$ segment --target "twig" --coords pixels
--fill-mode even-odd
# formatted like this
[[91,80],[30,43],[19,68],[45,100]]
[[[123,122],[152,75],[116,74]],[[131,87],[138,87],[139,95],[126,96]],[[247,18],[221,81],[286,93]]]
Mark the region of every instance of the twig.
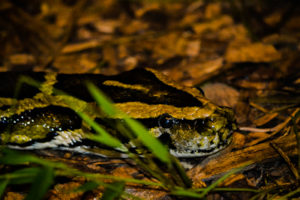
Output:
[[262,128],[248,127],[239,127],[239,130],[243,131],[252,132],[265,132],[263,133],[268,132],[272,132],[276,130],[275,128]]
[[278,146],[275,143],[271,142],[270,143],[270,144],[280,155],[286,162],[288,165],[290,169],[294,175],[297,181],[299,180],[299,174],[296,168],[293,163],[292,163],[290,159],[284,151]]

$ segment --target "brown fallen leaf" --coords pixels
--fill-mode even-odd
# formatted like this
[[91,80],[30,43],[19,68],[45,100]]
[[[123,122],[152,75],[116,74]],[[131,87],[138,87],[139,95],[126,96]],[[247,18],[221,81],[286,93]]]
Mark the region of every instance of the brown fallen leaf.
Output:
[[202,179],[211,178],[216,175],[220,175],[223,173],[227,172],[232,169],[240,167],[246,164],[254,164],[270,158],[279,157],[279,155],[270,145],[271,142],[277,144],[287,155],[291,156],[297,154],[297,144],[296,140],[295,135],[289,135],[280,137],[267,142],[261,143],[256,145],[232,152],[228,152],[223,154],[218,154],[220,155],[212,159],[208,159],[204,160],[201,164],[195,167],[188,171],[188,175],[194,182],[198,182],[202,180]]
[[220,106],[224,106],[231,107],[231,108],[235,107],[238,101],[239,96],[239,92],[233,88],[225,84],[219,83],[211,83],[203,86],[202,88],[204,92],[206,97],[213,102]]
[[212,32],[216,31],[222,27],[231,25],[233,24],[233,20],[230,16],[226,15],[224,15],[214,20],[204,23],[198,23],[193,26],[194,31],[198,34],[201,34],[207,31],[212,31]]
[[278,51],[271,45],[260,43],[246,44],[242,44],[242,42],[239,46],[236,44],[230,44],[228,48],[225,57],[227,62],[231,63],[244,62],[251,62],[255,63],[262,62],[272,62],[280,59],[282,54]]
[[259,118],[256,119],[252,122],[257,126],[261,126],[267,123],[279,115],[278,114],[277,112],[273,113],[268,113]]

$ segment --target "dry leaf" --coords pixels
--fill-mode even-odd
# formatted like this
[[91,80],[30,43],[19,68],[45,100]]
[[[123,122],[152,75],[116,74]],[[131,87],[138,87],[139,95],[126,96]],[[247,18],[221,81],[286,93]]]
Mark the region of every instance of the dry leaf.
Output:
[[225,57],[227,62],[233,63],[238,62],[270,62],[278,60],[281,58],[281,53],[275,49],[272,45],[269,45],[261,43],[254,43],[252,44],[239,46],[235,45],[231,45],[227,50]]

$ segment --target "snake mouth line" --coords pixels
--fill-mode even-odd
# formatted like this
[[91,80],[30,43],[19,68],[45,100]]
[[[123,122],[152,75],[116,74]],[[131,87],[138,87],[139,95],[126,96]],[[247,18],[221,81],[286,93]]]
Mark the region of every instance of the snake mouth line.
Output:
[[188,158],[189,157],[197,157],[206,156],[214,153],[221,150],[227,146],[227,144],[223,144],[225,145],[221,145],[215,148],[207,149],[195,149],[197,150],[187,149],[178,151],[176,150],[170,149],[170,153],[175,156],[178,157]]

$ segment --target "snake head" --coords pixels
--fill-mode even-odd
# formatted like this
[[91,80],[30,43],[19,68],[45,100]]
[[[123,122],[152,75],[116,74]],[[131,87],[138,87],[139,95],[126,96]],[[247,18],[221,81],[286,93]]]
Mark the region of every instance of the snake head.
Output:
[[235,122],[234,117],[233,111],[229,108],[225,107],[218,107],[209,117],[196,119],[181,119],[175,118],[168,114],[160,115],[158,122],[158,127],[150,129],[150,132],[154,133],[162,142],[169,146],[170,150],[170,153],[177,157],[197,157],[204,156],[215,153],[221,150],[230,144],[232,138],[232,134],[237,127]]

